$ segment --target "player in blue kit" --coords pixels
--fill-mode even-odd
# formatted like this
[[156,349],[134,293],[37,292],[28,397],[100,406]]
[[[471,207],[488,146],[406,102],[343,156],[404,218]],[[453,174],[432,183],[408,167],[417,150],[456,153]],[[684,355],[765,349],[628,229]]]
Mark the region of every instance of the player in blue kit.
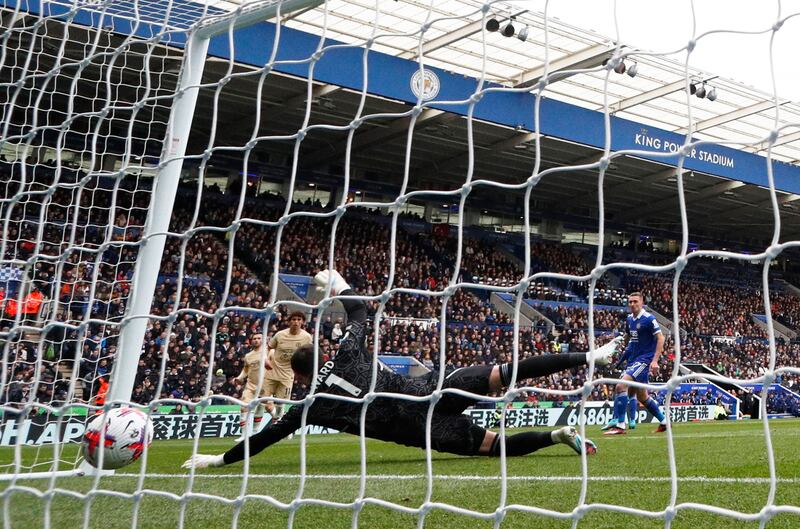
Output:
[[[658,360],[663,350],[664,336],[655,317],[643,309],[644,299],[640,292],[632,292],[628,297],[629,314],[626,321],[627,346],[621,360],[627,360],[627,367],[622,379],[644,383],[648,382],[650,373],[657,374],[659,367]],[[645,406],[660,422],[656,432],[666,431],[665,418],[654,398],[649,396],[646,389],[633,388],[621,381],[617,386],[612,420],[604,427],[605,435],[617,435],[626,433],[626,420],[629,416],[629,403],[631,399],[643,402]]]

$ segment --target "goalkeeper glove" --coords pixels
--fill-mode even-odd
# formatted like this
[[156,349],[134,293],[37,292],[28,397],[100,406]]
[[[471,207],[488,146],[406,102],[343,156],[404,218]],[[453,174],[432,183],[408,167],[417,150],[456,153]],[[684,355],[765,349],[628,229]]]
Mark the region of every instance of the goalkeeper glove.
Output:
[[[595,363],[598,365],[605,365],[609,364],[619,345],[623,339],[622,337],[617,337],[601,347],[595,348],[594,353]],[[589,361],[589,354],[587,351],[587,364]]]
[[193,467],[199,469],[213,467],[219,467],[224,465],[224,454],[216,455],[195,454],[182,464],[182,468],[189,469]]
[[331,295],[337,295],[352,288],[350,286],[345,280],[336,270],[328,270],[326,269],[316,274],[313,280],[317,287],[322,293],[330,280],[331,284]]

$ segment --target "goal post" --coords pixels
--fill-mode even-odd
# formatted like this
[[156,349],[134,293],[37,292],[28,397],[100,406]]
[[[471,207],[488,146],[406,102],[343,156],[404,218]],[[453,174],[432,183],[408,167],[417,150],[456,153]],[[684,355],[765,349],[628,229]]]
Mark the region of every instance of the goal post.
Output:
[[176,97],[173,101],[154,186],[153,197],[144,231],[143,242],[132,282],[132,293],[125,323],[120,332],[121,354],[115,365],[115,369],[110,383],[110,401],[118,403],[129,402],[133,387],[139,355],[149,316],[174,203],[203,74],[210,39],[245,26],[271,19],[281,13],[285,14],[319,5],[324,0],[266,0],[246,5],[240,9],[224,15],[211,16],[198,21],[190,31],[185,50],[185,59]]
[[[80,405],[90,410],[130,404],[140,354],[148,322],[179,183],[207,59],[210,40],[244,27],[319,5],[323,0],[266,0],[246,3],[231,11],[209,12],[184,29],[186,36],[177,85],[171,101],[160,153],[153,176],[151,197],[141,235],[137,243],[139,249],[130,283],[130,292],[119,329],[119,347],[110,377],[106,400],[103,406]],[[115,59],[136,45],[136,35],[127,35],[121,45],[114,47],[111,33],[106,34],[102,16],[125,19],[132,31],[150,23],[163,34],[175,14],[171,12],[172,2],[165,3],[162,20],[149,21],[142,11],[140,19],[114,12],[112,3],[95,5],[78,3],[70,6],[45,2],[33,29],[18,29],[15,24],[26,19],[24,2],[12,3],[13,11],[3,13],[10,26],[4,31],[2,65],[9,66],[8,47],[15,37],[22,41],[27,38],[33,42],[49,29],[60,41],[61,50],[49,75],[56,80],[65,69],[65,49],[71,44],[69,30],[72,23],[89,22],[82,37],[90,45],[83,52],[83,58],[70,91],[70,97],[77,97],[77,80],[95,58],[92,54],[106,53]],[[31,95],[24,92],[20,82],[6,85],[9,101],[5,106],[5,137],[0,142],[0,146],[6,147],[16,140],[27,160],[34,160],[33,165],[20,164],[22,194],[12,198],[11,204],[27,200],[24,171],[34,172],[46,164],[37,157],[44,147],[33,144],[34,133],[14,135],[15,128],[25,129],[14,122],[14,109],[9,103],[21,104],[23,96],[35,109],[42,97],[46,83]],[[66,333],[76,329],[80,336],[88,331],[89,319],[71,326],[57,319],[57,314],[69,309],[72,298],[62,305],[55,299],[46,302],[47,310],[38,315],[48,318],[42,324],[41,331],[18,314],[14,323],[21,333],[28,332],[43,333],[38,345],[42,350],[46,332],[54,327],[64,327]],[[83,152],[94,162],[85,168],[89,175],[99,179],[109,177],[119,179],[126,166],[115,174],[113,164],[106,163],[104,154],[95,150],[114,139],[103,135],[99,128],[87,133],[90,152]],[[94,474],[98,471],[83,461],[71,469],[57,469],[58,463],[44,471],[2,473],[1,479],[36,478],[55,478],[60,476]],[[74,395],[81,357],[75,359],[73,372],[60,375],[70,383],[69,395]],[[41,403],[32,400],[20,411],[17,429],[22,433],[27,413]],[[16,302],[21,305],[31,290],[31,285],[23,280]],[[68,401],[62,406],[44,406],[48,413],[72,412]],[[19,67],[21,77],[37,75],[28,70],[28,62],[23,62]],[[9,341],[5,344],[3,371],[4,378],[10,352]],[[56,151],[55,173],[62,171],[60,152]],[[155,45],[151,37],[149,52],[140,60],[147,61]],[[109,91],[114,89],[112,75],[105,78]],[[15,460],[19,459],[20,442],[16,442]],[[53,445],[54,455],[59,455],[60,442]],[[63,418],[60,414],[55,429],[60,429]],[[104,249],[102,244],[94,255],[101,256]],[[64,143],[66,134],[62,132],[58,141]],[[82,17],[88,12],[102,17]],[[37,464],[47,467],[47,457]],[[51,206],[46,199],[42,204],[43,209]],[[59,192],[57,178],[52,190]],[[132,7],[137,11],[139,2],[134,0]],[[138,103],[139,107],[146,107],[145,99]],[[4,409],[3,417],[9,417],[9,409]],[[100,39],[107,39],[105,50]],[[104,476],[114,471],[100,471]],[[70,204],[78,211],[81,205]],[[4,387],[12,382],[3,380]],[[152,142],[158,138],[143,138]],[[57,262],[65,261],[63,254]],[[130,145],[125,154],[130,155]],[[174,44],[180,45],[180,38]]]

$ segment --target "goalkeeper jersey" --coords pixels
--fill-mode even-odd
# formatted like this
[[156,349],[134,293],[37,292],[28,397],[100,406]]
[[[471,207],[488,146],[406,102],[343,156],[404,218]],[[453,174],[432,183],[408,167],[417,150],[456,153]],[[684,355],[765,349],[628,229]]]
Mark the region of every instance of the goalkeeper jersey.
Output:
[[[318,397],[309,407],[306,424],[326,427],[353,434],[359,435],[363,403],[326,399],[325,394],[356,398],[363,397],[369,390],[372,379],[372,353],[365,347],[366,325],[364,321],[353,321],[348,324],[336,356],[318,368],[316,393]],[[411,425],[424,425],[429,407],[428,401],[417,402],[386,397],[377,397],[368,407],[365,418],[367,437],[415,446],[419,446],[419,430]],[[438,374],[435,370],[421,377],[406,377],[378,367],[375,392],[388,392],[419,396],[431,394],[436,388]],[[295,405],[278,421],[267,426],[259,436],[261,448],[265,448],[294,432],[300,427],[304,405]]]

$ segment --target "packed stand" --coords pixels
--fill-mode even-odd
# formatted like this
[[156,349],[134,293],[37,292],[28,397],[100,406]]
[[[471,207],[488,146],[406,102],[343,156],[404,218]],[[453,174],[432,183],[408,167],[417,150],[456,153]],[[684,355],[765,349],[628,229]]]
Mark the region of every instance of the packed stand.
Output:
[[[252,333],[263,329],[263,315],[244,310],[226,312],[212,341],[213,319],[196,311],[213,314],[223,305],[261,311],[268,303],[277,229],[245,220],[234,234],[200,231],[186,241],[169,237],[152,313],[160,317],[179,311],[171,331],[166,320],[152,319],[149,323],[132,399],[144,404],[156,398],[198,401],[210,394],[238,397],[242,390],[237,378]],[[36,401],[54,402],[66,398],[62,363],[69,371],[77,360],[84,401],[97,394],[99,378],[110,373],[117,347],[118,324],[124,314],[136,253],[131,247],[111,244],[99,260],[74,253],[59,270],[42,263],[35,266],[33,282],[49,298],[59,299],[55,318],[73,326],[89,318],[110,322],[85,326],[86,332],[57,327],[42,354],[46,356]],[[687,334],[682,351],[683,357],[718,367],[721,373],[746,378],[757,377],[767,358],[763,331],[750,316],[759,310],[760,290],[734,291],[692,280],[681,286],[681,322]],[[511,361],[513,357],[513,319],[462,288],[447,302],[446,363],[455,367]],[[358,211],[346,215],[337,226],[335,263],[359,293],[376,296],[387,287],[390,258],[390,227],[381,213]],[[381,326],[381,353],[412,355],[429,367],[439,366],[441,297],[395,292],[385,304]],[[430,234],[410,234],[401,229],[397,232],[394,287],[438,291],[453,279],[455,240]],[[280,272],[311,275],[328,264],[332,219],[301,217],[292,219],[282,232]],[[585,308],[543,308],[538,309],[556,324],[556,333],[549,335],[541,328],[523,329],[519,336],[519,357],[565,351],[588,351],[588,318]],[[520,267],[504,252],[484,241],[466,239],[459,281],[507,286],[520,280]],[[585,258],[560,245],[544,242],[533,245],[533,268],[585,276],[592,267]],[[23,402],[31,391],[37,349],[31,340],[17,344],[9,375],[10,383],[2,402]],[[116,217],[111,232],[112,241],[136,241],[146,214],[147,195],[132,189],[125,211],[130,213]],[[198,225],[227,227],[234,221],[235,203],[210,191]],[[637,286],[645,292],[649,304],[667,317],[671,312],[671,282],[642,275]],[[536,282],[527,295],[541,300],[579,292],[583,283]],[[533,382],[552,390],[575,390],[581,388],[587,372],[578,369]],[[284,212],[280,201],[263,202],[248,200],[242,217],[273,222]],[[324,354],[334,356],[345,322],[324,316],[320,346]],[[601,342],[624,325],[624,311],[595,310],[595,328],[602,333]],[[777,295],[772,299],[777,317],[796,322],[799,298]],[[16,256],[29,255],[33,225],[18,225],[14,231]],[[798,365],[798,344],[780,342],[778,365]],[[103,192],[86,202],[87,218],[102,226]],[[193,211],[177,210],[170,230],[178,233],[187,229]],[[671,375],[672,344],[669,335],[658,380],[665,380]],[[230,237],[234,237],[234,255],[228,296],[224,299]],[[598,299],[619,302],[619,289],[602,287]],[[733,345],[713,341],[712,336],[741,336],[743,342]],[[268,334],[285,327],[281,310],[270,323]],[[85,236],[96,245],[107,234],[86,229]],[[59,247],[65,233],[48,234],[54,249]],[[592,398],[606,399],[608,387],[596,387]],[[59,291],[47,290],[57,275],[61,283]],[[194,198],[187,194],[179,203],[193,206]],[[368,305],[373,316],[380,304],[373,300]],[[180,295],[177,282],[181,262],[183,270]],[[298,384],[294,397],[303,395],[304,388]],[[786,383],[796,384],[796,377],[785,377]],[[319,206],[308,204],[302,207],[319,211]],[[618,374],[602,370],[594,376]],[[313,319],[306,327],[313,332]]]

